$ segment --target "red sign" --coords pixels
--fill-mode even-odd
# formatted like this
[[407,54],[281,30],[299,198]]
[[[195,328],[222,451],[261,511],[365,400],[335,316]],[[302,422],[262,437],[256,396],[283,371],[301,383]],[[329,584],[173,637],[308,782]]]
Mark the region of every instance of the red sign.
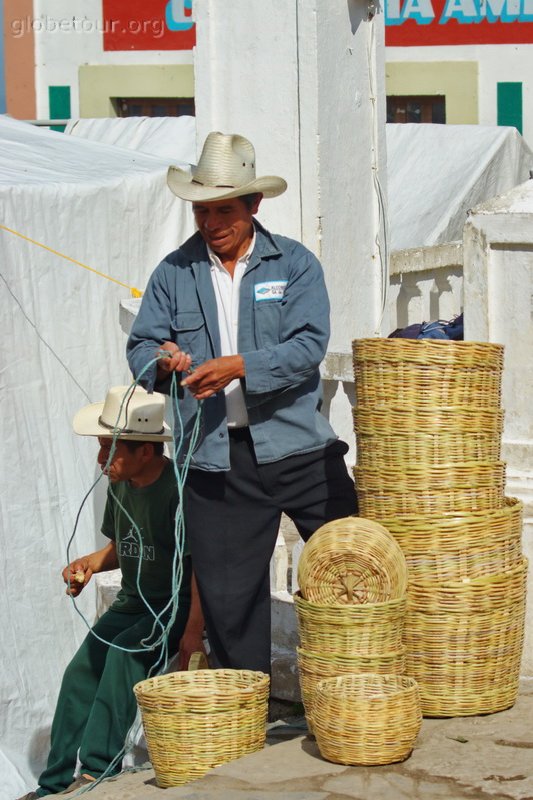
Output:
[[103,43],[104,51],[159,50],[192,50],[196,41],[196,27],[192,17],[192,0],[138,0],[103,0]]
[[387,46],[424,46],[474,44],[520,44],[533,43],[533,0],[386,0],[385,30],[385,41]]

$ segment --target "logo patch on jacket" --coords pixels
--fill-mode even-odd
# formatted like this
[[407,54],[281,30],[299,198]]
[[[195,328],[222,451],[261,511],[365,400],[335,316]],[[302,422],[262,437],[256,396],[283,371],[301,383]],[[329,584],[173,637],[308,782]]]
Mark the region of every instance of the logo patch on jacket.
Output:
[[266,300],[273,301],[280,301],[283,297],[287,281],[285,280],[278,280],[274,281],[259,283],[254,285],[255,301],[260,302]]

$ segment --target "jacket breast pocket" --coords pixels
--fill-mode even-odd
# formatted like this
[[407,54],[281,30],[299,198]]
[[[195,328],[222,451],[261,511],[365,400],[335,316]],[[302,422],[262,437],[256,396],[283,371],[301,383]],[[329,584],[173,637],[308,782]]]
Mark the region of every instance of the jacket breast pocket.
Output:
[[256,338],[260,347],[276,345],[280,343],[280,339],[281,317],[283,309],[283,303],[278,300],[269,300],[256,303],[254,311]]
[[205,361],[207,356],[207,331],[203,315],[199,312],[178,312],[170,324],[174,335],[174,339],[180,349],[190,354],[193,362],[193,366],[197,366]]

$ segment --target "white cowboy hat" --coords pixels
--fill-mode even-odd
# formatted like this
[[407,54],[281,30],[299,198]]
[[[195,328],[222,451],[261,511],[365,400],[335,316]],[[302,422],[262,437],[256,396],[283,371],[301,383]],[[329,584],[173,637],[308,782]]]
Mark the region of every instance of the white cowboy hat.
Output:
[[[73,429],[78,435],[111,437],[118,435],[119,439],[143,441],[170,441],[172,437],[169,427],[164,423],[165,397],[159,393],[150,394],[138,384],[131,393],[129,386],[119,386],[111,388],[108,392],[104,402],[88,405],[76,413],[73,420]],[[121,408],[125,395],[129,392],[128,397]]]
[[256,178],[255,167],[255,150],[250,141],[238,134],[225,134],[218,132],[210,132],[207,137],[197,166],[192,168],[191,174],[177,167],[171,166],[168,171],[167,182],[172,192],[180,198],[191,201],[206,202],[232,198],[254,193],[259,193],[268,198],[278,196],[286,190],[287,184],[284,179],[276,176],[267,176]]

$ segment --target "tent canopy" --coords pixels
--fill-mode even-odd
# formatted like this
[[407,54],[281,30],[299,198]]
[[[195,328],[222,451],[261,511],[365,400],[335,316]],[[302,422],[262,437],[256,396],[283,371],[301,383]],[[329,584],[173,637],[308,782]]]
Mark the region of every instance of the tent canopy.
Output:
[[528,179],[529,170],[533,169],[533,154],[515,128],[466,125],[388,124],[386,133],[387,149],[388,209],[391,251],[434,245],[461,239],[468,210],[474,206],[506,191]]
[[196,119],[190,116],[181,116],[177,117],[138,117],[72,120],[66,125],[65,133],[91,140],[152,154],[168,160],[172,164],[181,161],[191,164],[196,163]]

